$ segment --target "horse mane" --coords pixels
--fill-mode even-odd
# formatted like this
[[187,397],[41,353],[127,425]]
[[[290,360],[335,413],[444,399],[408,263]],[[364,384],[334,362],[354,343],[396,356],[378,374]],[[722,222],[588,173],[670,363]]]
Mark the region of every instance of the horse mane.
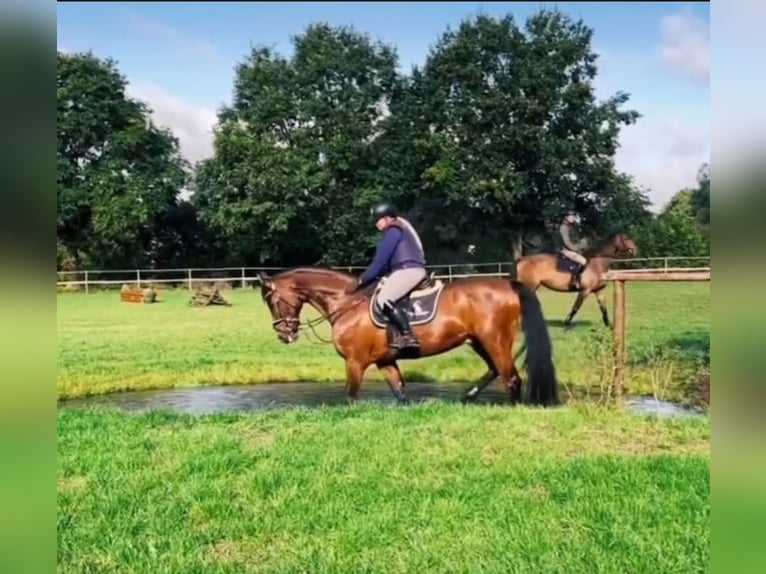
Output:
[[622,234],[622,232],[612,232],[599,242],[593,247],[583,250],[586,257],[603,254],[606,247],[614,242],[618,236]]
[[318,266],[302,266],[284,270],[272,276],[272,278],[281,277],[287,275],[304,274],[302,273],[330,276],[338,276],[347,278],[351,278],[352,274],[342,270]]
[[[271,279],[286,278],[295,278],[308,275],[320,278],[340,280],[350,281],[356,275],[339,269],[317,266],[303,266],[284,270],[272,276]],[[377,281],[356,292],[365,295],[370,295],[377,284]],[[313,291],[331,293],[337,289],[319,285],[311,288]]]

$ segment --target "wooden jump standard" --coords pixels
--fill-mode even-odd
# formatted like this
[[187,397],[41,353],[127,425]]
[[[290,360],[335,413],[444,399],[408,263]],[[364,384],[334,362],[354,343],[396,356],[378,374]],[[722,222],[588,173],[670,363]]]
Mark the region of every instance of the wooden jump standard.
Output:
[[704,268],[682,269],[684,268],[668,269],[620,270],[607,272],[606,280],[614,281],[614,341],[615,365],[613,381],[613,391],[615,399],[622,400],[624,390],[626,338],[626,325],[627,319],[625,285],[625,281],[710,281],[710,268]]

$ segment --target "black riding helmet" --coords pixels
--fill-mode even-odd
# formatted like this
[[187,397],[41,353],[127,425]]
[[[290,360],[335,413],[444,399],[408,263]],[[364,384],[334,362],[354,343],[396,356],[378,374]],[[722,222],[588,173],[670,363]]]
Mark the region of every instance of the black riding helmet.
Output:
[[382,217],[390,216],[391,217],[398,217],[398,211],[392,203],[386,201],[375,204],[371,209],[371,214],[375,222]]

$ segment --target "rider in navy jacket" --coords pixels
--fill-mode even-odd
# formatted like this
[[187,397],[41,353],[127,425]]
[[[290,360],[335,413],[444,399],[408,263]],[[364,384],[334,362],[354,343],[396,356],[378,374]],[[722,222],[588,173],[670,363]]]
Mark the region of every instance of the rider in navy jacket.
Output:
[[358,280],[350,285],[346,292],[351,293],[373,282],[381,276],[389,274],[378,295],[377,305],[402,334],[402,340],[392,346],[413,347],[419,346],[419,342],[412,332],[405,312],[397,306],[398,301],[409,293],[426,278],[425,257],[420,238],[412,226],[404,219],[400,217],[395,207],[388,203],[381,203],[372,208],[372,214],[378,228],[384,232],[376,250],[373,261]]

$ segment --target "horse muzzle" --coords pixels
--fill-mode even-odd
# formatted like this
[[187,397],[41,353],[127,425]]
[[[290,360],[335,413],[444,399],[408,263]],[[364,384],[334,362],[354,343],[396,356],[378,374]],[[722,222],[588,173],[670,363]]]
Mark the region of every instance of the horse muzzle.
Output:
[[297,341],[299,337],[297,333],[278,333],[277,337],[281,342],[285,344],[289,344],[293,343]]
[[287,318],[273,320],[273,327],[276,332],[278,340],[285,344],[290,344],[295,342],[299,339],[298,329],[299,323],[297,319]]

